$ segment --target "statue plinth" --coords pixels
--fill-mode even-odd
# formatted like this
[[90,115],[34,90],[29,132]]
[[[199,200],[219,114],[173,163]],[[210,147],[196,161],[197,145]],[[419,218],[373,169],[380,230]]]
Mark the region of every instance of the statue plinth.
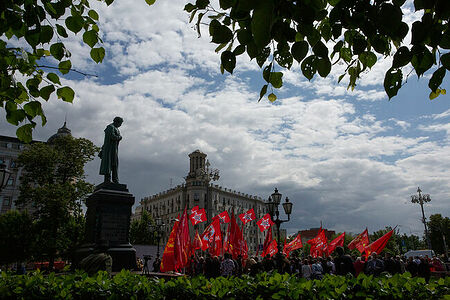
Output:
[[112,271],[119,271],[122,269],[136,269],[136,251],[129,242],[130,219],[135,198],[128,190],[126,184],[118,184],[109,182],[105,182],[96,186],[95,190],[88,198],[86,202],[87,208],[86,217],[85,244],[77,252],[77,261],[90,254],[100,244],[108,244],[109,250],[106,252],[111,255],[113,260]]

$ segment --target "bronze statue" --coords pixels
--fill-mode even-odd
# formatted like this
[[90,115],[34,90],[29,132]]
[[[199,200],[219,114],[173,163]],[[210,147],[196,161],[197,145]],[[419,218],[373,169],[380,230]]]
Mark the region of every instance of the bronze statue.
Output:
[[122,117],[115,117],[112,123],[108,125],[104,131],[105,133],[104,143],[100,152],[99,157],[101,158],[100,175],[104,175],[104,182],[111,182],[111,172],[112,174],[112,182],[119,183],[118,178],[118,147],[119,143],[122,138],[120,132],[118,128],[122,125],[123,121]]

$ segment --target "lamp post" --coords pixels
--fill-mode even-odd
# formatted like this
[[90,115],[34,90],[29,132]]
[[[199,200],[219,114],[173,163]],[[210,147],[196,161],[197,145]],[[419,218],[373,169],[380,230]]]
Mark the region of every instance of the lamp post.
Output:
[[430,195],[428,194],[422,194],[422,190],[418,186],[417,193],[418,191],[418,196],[416,195],[412,195],[411,198],[411,202],[414,203],[419,203],[421,207],[422,217],[422,221],[424,225],[425,231],[426,240],[427,240],[428,249],[432,250],[431,242],[429,237],[427,225],[423,207],[423,204],[431,201]]
[[2,162],[1,164],[0,162],[0,192],[2,191],[4,187],[6,187],[7,184],[10,177],[12,173],[8,168],[7,170],[6,164]]
[[285,198],[285,202],[282,204],[284,211],[288,218],[287,220],[281,220],[279,216],[279,210],[278,208],[281,202],[282,195],[278,191],[276,187],[274,193],[268,198],[268,202],[266,204],[268,208],[271,219],[275,224],[277,229],[277,249],[278,247],[277,260],[278,270],[281,274],[282,270],[282,249],[280,233],[280,226],[282,223],[290,221],[290,216],[292,209],[293,204],[290,202],[288,197]]
[[154,233],[156,233],[157,245],[157,258],[159,258],[160,254],[160,241],[162,234],[162,229],[165,225],[162,220],[162,219],[158,217],[158,218],[155,219],[155,224],[153,227],[151,224],[151,228]]

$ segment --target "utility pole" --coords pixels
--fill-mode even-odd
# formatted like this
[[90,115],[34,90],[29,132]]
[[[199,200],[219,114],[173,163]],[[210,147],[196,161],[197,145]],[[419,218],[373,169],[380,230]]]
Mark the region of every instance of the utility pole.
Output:
[[430,195],[428,194],[422,194],[422,190],[418,186],[417,193],[418,191],[418,196],[416,195],[412,195],[411,198],[411,202],[414,203],[419,203],[421,207],[422,217],[422,221],[424,225],[425,231],[426,240],[427,240],[428,249],[432,250],[432,247],[429,235],[425,216],[423,206],[424,203],[427,203],[431,201]]

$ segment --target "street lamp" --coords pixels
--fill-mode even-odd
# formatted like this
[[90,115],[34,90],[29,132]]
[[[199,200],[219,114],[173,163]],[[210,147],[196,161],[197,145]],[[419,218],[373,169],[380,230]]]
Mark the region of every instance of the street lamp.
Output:
[[6,187],[7,184],[10,177],[12,173],[8,168],[7,170],[6,164],[2,163],[0,163],[0,193],[4,187]]
[[428,248],[428,249],[432,250],[431,242],[429,236],[423,206],[424,203],[427,203],[431,201],[430,195],[428,194],[422,194],[422,190],[418,186],[417,193],[418,191],[418,196],[416,195],[412,195],[411,198],[411,202],[414,203],[419,203],[421,207],[422,217],[422,221],[424,225],[425,229],[425,234],[427,242]]
[[281,220],[279,216],[279,211],[278,207],[281,202],[282,195],[278,191],[276,187],[274,193],[268,198],[268,202],[266,204],[268,208],[271,219],[275,224],[277,229],[277,249],[278,247],[277,260],[278,270],[281,274],[282,270],[282,249],[280,233],[280,226],[281,224],[290,220],[290,216],[292,209],[293,204],[290,202],[288,197],[286,197],[285,202],[282,204],[284,211],[288,218],[287,220]]
[[152,231],[156,233],[157,243],[157,256],[159,259],[160,253],[160,241],[162,234],[162,227],[165,226],[165,225],[160,217],[159,219],[159,217],[155,219],[155,226],[151,226]]

